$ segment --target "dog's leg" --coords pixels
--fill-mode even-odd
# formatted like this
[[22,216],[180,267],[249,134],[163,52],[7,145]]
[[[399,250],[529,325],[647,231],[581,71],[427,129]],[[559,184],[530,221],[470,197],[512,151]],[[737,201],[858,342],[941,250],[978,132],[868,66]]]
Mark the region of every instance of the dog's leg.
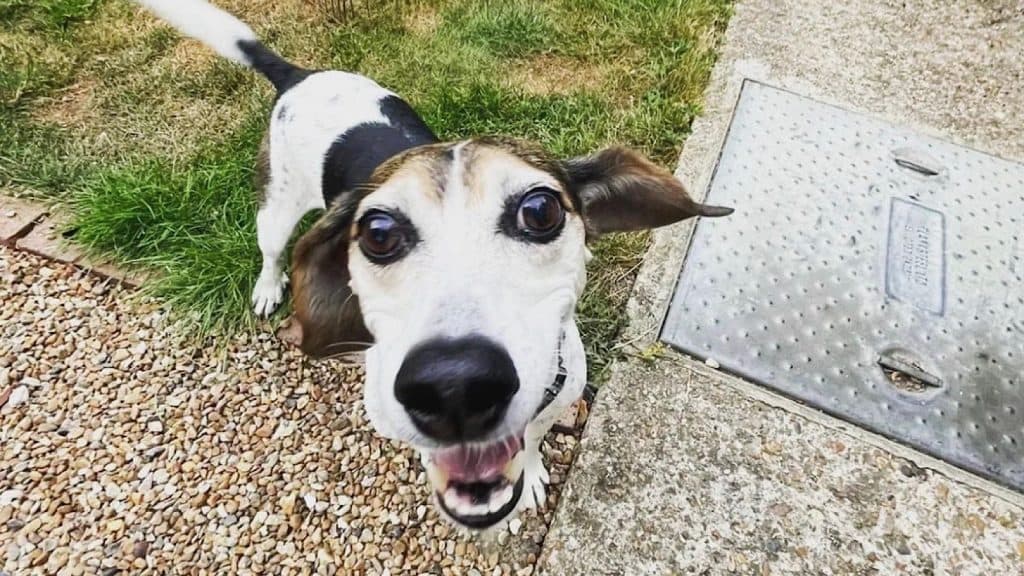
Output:
[[285,191],[276,189],[271,184],[264,204],[257,213],[257,230],[258,244],[262,254],[262,269],[252,294],[253,311],[260,316],[269,316],[281,302],[288,279],[281,266],[281,256],[294,229],[307,210],[305,206],[288,198]]
[[527,434],[524,449],[524,455],[526,459],[524,465],[524,482],[521,508],[540,508],[546,501],[546,487],[549,482],[549,475],[544,464],[541,452],[541,445],[545,434],[541,434],[538,438]]

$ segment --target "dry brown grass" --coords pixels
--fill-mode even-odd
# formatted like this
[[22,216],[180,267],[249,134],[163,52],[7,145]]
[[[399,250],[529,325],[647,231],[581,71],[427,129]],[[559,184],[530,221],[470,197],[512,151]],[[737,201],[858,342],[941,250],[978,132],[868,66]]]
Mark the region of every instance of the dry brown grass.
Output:
[[[51,27],[50,38],[36,39],[15,25],[0,30],[0,66],[11,60],[17,67],[39,56],[49,77],[30,85],[9,116],[18,132],[0,129],[0,141],[12,144],[15,154],[0,154],[0,178],[74,202],[79,241],[126,261],[142,261],[165,273],[158,292],[172,307],[193,313],[204,328],[246,326],[249,294],[258,263],[251,234],[251,174],[260,130],[273,93],[266,81],[191,41],[126,0],[103,0],[94,11],[64,32]],[[317,0],[216,0],[217,4],[250,24],[269,47],[307,68],[349,67],[381,82],[409,99],[437,132],[447,138],[470,134],[503,133],[538,140],[558,155],[580,155],[612,141],[637,147],[661,162],[672,163],[698,101],[727,12],[727,0],[689,0],[685,2],[579,1],[478,2],[473,0],[355,0],[352,20],[329,21]],[[613,344],[622,322],[621,312],[646,235],[610,237],[595,248],[591,286],[579,309],[593,375],[618,353]],[[7,75],[0,68],[0,97],[18,90],[21,69]],[[5,56],[2,45],[12,37],[16,46]],[[210,224],[198,232],[193,225],[198,216]],[[205,203],[206,213],[196,214],[196,198]]]
[[610,70],[609,67],[584,62],[574,58],[550,54],[545,54],[516,62],[511,64],[506,83],[523,89],[528,93],[538,95],[563,94],[580,91],[597,91],[603,86]]
[[[74,65],[74,58],[42,37],[24,30],[0,28],[0,66],[8,67],[12,70],[44,69],[48,76],[61,79],[72,72]],[[22,98],[26,90],[32,91],[31,82],[26,79],[25,84],[0,90],[0,104],[12,104]]]
[[195,76],[207,72],[220,57],[197,41],[187,38],[183,38],[174,46],[164,62],[170,69],[179,74],[187,74]]
[[96,121],[96,102],[95,98],[96,82],[91,79],[83,79],[51,96],[37,100],[31,112],[34,120],[43,123],[56,125],[65,128],[71,128]]
[[[99,9],[95,17],[81,27],[73,49],[80,51],[80,69],[72,75],[72,85],[49,97],[32,100],[29,112],[34,120],[68,129],[89,154],[101,159],[158,153],[184,159],[200,146],[235,129],[256,110],[269,103],[273,93],[257,75],[234,67],[197,41],[181,37],[140,8],[124,3],[108,2]],[[302,0],[225,0],[217,3],[246,21],[279,52],[302,66],[319,67],[328,61],[329,28],[315,8]],[[0,38],[24,47],[32,41],[23,33],[2,33]],[[58,49],[42,53],[51,62],[70,57]],[[154,41],[161,34],[168,39]]]
[[442,18],[436,7],[423,4],[416,6],[412,9],[406,10],[403,15],[403,23],[406,29],[416,35],[427,36],[435,32],[442,22]]

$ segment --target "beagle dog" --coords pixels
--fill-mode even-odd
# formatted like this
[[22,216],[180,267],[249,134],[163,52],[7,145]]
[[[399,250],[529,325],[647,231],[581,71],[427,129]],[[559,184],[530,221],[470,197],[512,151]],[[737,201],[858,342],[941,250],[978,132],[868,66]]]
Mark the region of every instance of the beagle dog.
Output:
[[586,280],[587,244],[607,233],[654,228],[696,216],[725,216],[733,210],[694,202],[673,175],[631,150],[614,147],[581,158],[556,159],[536,145],[507,137],[478,137],[442,143],[403,99],[364,76],[346,72],[306,70],[289,63],[260,43],[248,25],[203,0],[138,0],[158,16],[225,56],[264,75],[278,91],[258,167],[264,195],[257,216],[257,237],[264,262],[251,299],[256,314],[267,315],[280,304],[289,279],[282,270],[281,256],[298,221],[312,209],[326,210],[293,250],[290,276],[294,313],[301,331],[301,349],[317,358],[365,349],[366,377],[363,404],[377,432],[418,449],[439,509],[457,525],[481,530],[506,520],[519,509],[542,504],[548,478],[540,453],[541,441],[559,414],[580,396],[585,386],[585,355],[573,312]]

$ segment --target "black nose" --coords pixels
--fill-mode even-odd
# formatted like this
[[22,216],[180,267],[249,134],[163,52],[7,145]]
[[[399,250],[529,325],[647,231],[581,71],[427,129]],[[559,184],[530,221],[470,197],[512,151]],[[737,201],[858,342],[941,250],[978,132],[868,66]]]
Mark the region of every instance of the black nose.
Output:
[[400,368],[395,383],[396,397],[420,431],[435,440],[448,443],[477,440],[487,435],[500,421],[519,386],[518,379],[512,360],[504,349],[480,335],[458,339],[434,339],[419,345],[409,352]]

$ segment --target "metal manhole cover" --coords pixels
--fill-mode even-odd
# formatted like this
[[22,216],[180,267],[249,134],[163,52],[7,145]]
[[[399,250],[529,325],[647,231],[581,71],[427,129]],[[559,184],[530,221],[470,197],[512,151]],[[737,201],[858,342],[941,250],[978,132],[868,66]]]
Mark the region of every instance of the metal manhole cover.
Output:
[[661,335],[664,341],[700,358],[714,358],[725,369],[1004,483],[1024,489],[1024,166],[757,83],[746,82],[708,194],[708,203],[737,207],[727,224],[698,225]]

